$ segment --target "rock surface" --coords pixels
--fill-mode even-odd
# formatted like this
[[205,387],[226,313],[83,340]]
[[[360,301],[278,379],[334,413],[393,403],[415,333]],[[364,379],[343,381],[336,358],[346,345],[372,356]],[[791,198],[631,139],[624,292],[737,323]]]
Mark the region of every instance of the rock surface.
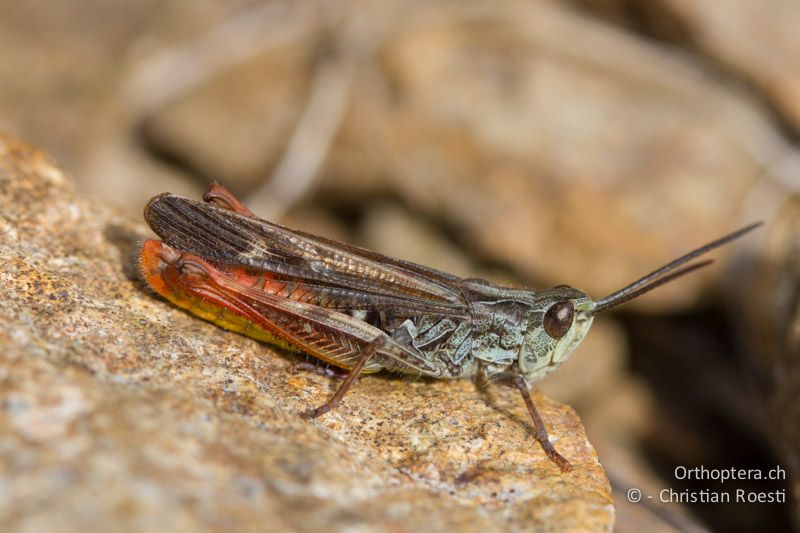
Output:
[[797,30],[800,19],[800,4],[792,0],[770,0],[754,3],[743,0],[727,0],[723,2],[695,2],[684,0],[667,0],[659,7],[684,25],[692,36],[696,47],[706,55],[728,68],[736,75],[744,77],[764,92],[785,120],[797,131],[800,125],[800,71],[797,67],[797,59],[800,55],[800,34]]
[[74,194],[69,179],[43,152],[7,136],[0,143],[0,402],[0,528],[34,530],[224,529],[414,531],[611,530],[614,514],[608,481],[574,411],[539,394],[535,399],[560,451],[573,462],[574,470],[564,475],[548,461],[528,433],[525,409],[512,390],[492,390],[489,399],[468,382],[424,382],[379,376],[361,379],[338,410],[313,423],[301,419],[296,413],[327,398],[335,384],[321,376],[286,372],[293,359],[287,355],[194,318],[147,293],[130,262],[138,242],[149,232],[108,205]]
[[790,473],[795,498],[794,519],[800,523],[800,476],[800,395],[800,309],[798,305],[800,293],[800,197],[796,195],[787,199],[767,228],[766,234],[759,246],[752,246],[748,263],[740,269],[745,284],[733,288],[732,293],[738,297],[736,305],[742,312],[739,317],[743,330],[741,335],[747,346],[750,366],[748,374],[752,384],[764,406],[760,422]]

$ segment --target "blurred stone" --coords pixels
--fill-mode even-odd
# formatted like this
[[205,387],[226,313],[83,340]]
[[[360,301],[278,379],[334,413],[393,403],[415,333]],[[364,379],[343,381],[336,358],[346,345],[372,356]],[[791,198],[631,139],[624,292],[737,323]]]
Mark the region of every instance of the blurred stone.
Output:
[[717,62],[732,70],[735,74],[751,81],[796,129],[800,129],[800,68],[796,59],[800,56],[800,4],[793,0],[768,0],[755,3],[744,0],[727,0],[723,2],[696,2],[689,0],[667,0],[657,3],[671,17],[680,20],[690,33],[692,45]]
[[749,376],[760,401],[766,407],[762,412],[763,435],[769,438],[788,468],[795,497],[794,509],[796,521],[800,519],[800,455],[800,329],[800,309],[797,302],[800,297],[800,197],[796,195],[789,198],[767,227],[765,234],[759,245],[750,247],[748,262],[738,270],[735,282],[730,287],[735,299],[735,317],[743,327],[739,338],[746,344],[750,365]]
[[164,109],[149,116],[142,127],[148,143],[169,157],[185,162],[196,172],[210,181],[221,180],[233,191],[239,194],[253,189],[267,179],[271,166],[283,155],[307,99],[315,41],[308,39],[285,44],[237,65]]
[[681,45],[690,42],[691,36],[688,29],[680,18],[664,8],[663,2],[642,2],[626,0],[574,0],[569,5],[578,6],[593,16],[625,28],[632,32],[642,34],[669,44]]
[[[783,28],[793,28],[794,10],[783,0],[771,0],[772,10],[737,2],[699,6],[678,0],[658,4],[593,0],[577,1],[614,20],[627,16],[642,27],[634,29],[672,41],[695,39],[702,50],[745,73],[775,98],[765,104],[734,95],[696,62],[667,52],[657,42],[600,23],[559,2],[528,3],[509,0],[488,6],[459,2],[344,2],[333,5],[271,1],[250,5],[185,2],[114,9],[84,0],[68,7],[39,3],[10,4],[0,22],[6,84],[0,90],[1,126],[43,141],[74,169],[81,188],[137,211],[147,197],[167,189],[191,194],[203,180],[221,179],[238,191],[249,191],[273,173],[309,104],[309,89],[321,64],[351,53],[346,35],[353,32],[369,43],[352,80],[348,111],[329,149],[318,192],[359,205],[377,194],[398,194],[407,204],[459,231],[466,252],[515,269],[518,278],[542,284],[569,283],[600,296],[694,246],[733,228],[753,177],[774,162],[774,140],[782,135],[769,121],[771,107],[792,109],[792,39]],[[630,305],[672,308],[692,302],[698,285],[717,276],[718,270],[709,270]],[[98,32],[86,31],[87,11],[105,20]],[[251,38],[253,22],[263,23],[263,31]]]
[[383,203],[368,208],[366,216],[360,225],[362,236],[360,240],[368,248],[394,257],[398,257],[462,277],[474,277],[478,275],[477,270],[463,251],[442,236],[438,227],[393,204]]
[[[730,132],[738,117],[727,108],[748,105],[707,80],[690,64],[663,54],[635,37],[607,28],[553,5],[509,3],[480,7],[444,2],[405,19],[380,56],[387,95],[364,94],[356,100],[363,106],[370,97],[384,103],[383,113],[357,114],[365,122],[345,124],[369,133],[382,148],[395,189],[414,207],[443,217],[482,253],[512,266],[526,278],[549,284],[569,283],[600,297],[700,244],[734,228],[744,199],[759,170],[757,162],[740,148],[741,140]],[[677,305],[692,302],[702,276],[716,276],[713,270],[654,293],[641,302]],[[332,182],[326,192],[334,195],[337,184]]]
[[614,514],[607,481],[574,411],[536,394],[535,399],[561,452],[573,462],[574,469],[565,475],[546,459],[527,431],[527,415],[513,390],[492,389],[490,402],[469,383],[367,377],[359,381],[340,408],[314,423],[301,419],[296,413],[327,398],[336,384],[321,376],[287,373],[290,357],[194,318],[147,293],[130,265],[131,255],[147,230],[106,204],[75,195],[65,175],[41,151],[8,137],[0,137],[0,275],[4,289],[0,301],[0,442],[0,527],[4,530],[191,530],[217,528],[307,531],[356,529],[367,531],[499,531],[531,529],[611,530]]
[[280,223],[288,227],[304,231],[312,234],[347,243],[355,243],[356,239],[351,230],[341,219],[334,214],[315,205],[301,204],[281,217]]
[[800,33],[796,30],[800,24],[800,5],[792,0],[771,0],[755,3],[744,0],[730,0],[714,2],[697,2],[689,0],[669,0],[654,2],[647,0],[577,0],[577,4],[588,11],[634,32],[650,36],[675,46],[689,50],[705,60],[718,65],[734,78],[747,80],[795,129],[800,127],[800,72],[796,59],[800,54]]
[[[654,471],[648,454],[643,451],[643,443],[654,429],[666,426],[656,398],[646,382],[636,375],[621,371],[611,380],[600,381],[604,384],[599,394],[591,389],[577,398],[582,401],[576,408],[584,421],[588,435],[597,448],[612,485],[616,513],[615,530],[620,533],[632,533],[644,531],[680,532],[698,532],[707,531],[698,521],[687,505],[676,502],[668,503],[660,502],[658,497],[663,488],[675,488],[675,479],[664,478]],[[642,495],[642,501],[631,501],[628,491],[632,489],[638,489]],[[604,332],[605,336],[613,338],[619,334],[614,326],[610,332]],[[551,389],[545,381],[541,389],[548,393]],[[588,369],[585,374],[592,375],[592,369]],[[562,398],[556,392],[553,397]],[[614,351],[619,350],[619,346],[615,346]],[[607,357],[609,353],[601,351]]]
[[[148,198],[164,190],[187,193],[202,191],[202,185],[193,184],[189,175],[178,166],[162,164],[143,148],[138,129],[140,117],[125,91],[127,79],[145,60],[168,55],[178,43],[192,42],[238,10],[240,2],[220,3],[213,0],[175,0],[168,2],[109,3],[102,0],[80,0],[58,4],[36,0],[29,2],[7,2],[3,4],[0,24],[0,131],[31,139],[44,146],[74,175],[78,188],[100,198],[113,201],[131,213],[138,213]],[[159,88],[173,83],[188,72],[175,70],[162,77]]]
[[[599,297],[740,224],[740,208],[762,165],[748,147],[757,144],[766,121],[759,119],[757,106],[711,81],[694,63],[668,55],[637,36],[605,26],[556,4],[511,2],[489,5],[446,1],[403,3],[403,16],[389,16],[400,4],[389,2],[367,9],[358,1],[337,21],[284,51],[295,61],[273,58],[219,73],[219,78],[159,111],[150,120],[150,138],[204,176],[267,176],[281,157],[279,148],[290,133],[290,113],[301,114],[302,75],[311,76],[306,49],[335,39],[351,19],[358,18],[375,43],[355,74],[348,111],[331,145],[318,188],[320,196],[358,204],[375,194],[397,194],[410,206],[459,230],[461,241],[472,253],[512,267],[521,278],[544,284],[570,283]],[[700,284],[718,276],[719,269],[709,269],[630,305],[676,308],[693,302]],[[253,146],[243,146],[234,130],[255,132]],[[252,81],[282,79],[272,95],[270,85]]]

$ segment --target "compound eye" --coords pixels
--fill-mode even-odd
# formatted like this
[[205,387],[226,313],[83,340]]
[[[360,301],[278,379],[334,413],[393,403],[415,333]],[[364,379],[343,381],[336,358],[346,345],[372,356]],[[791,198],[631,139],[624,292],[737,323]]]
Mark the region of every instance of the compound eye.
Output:
[[569,330],[573,322],[574,316],[574,307],[570,300],[565,300],[554,304],[545,312],[543,323],[544,328],[548,335],[554,339],[558,339],[564,336]]

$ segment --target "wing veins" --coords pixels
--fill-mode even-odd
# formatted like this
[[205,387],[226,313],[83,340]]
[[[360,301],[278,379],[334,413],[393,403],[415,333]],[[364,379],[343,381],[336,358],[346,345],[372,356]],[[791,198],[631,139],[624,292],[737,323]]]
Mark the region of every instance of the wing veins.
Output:
[[[410,308],[421,306],[433,312],[440,310],[448,314],[468,312],[465,298],[456,284],[458,278],[412,263],[384,256],[364,249],[299,232],[265,221],[173,195],[163,195],[151,201],[146,210],[146,216],[152,227],[168,244],[223,263],[246,265],[272,273],[276,273],[365,293],[365,298],[374,295],[387,296],[407,303]],[[314,260],[324,265],[327,271],[320,273],[313,265]],[[366,277],[359,272],[359,266],[369,273]]]

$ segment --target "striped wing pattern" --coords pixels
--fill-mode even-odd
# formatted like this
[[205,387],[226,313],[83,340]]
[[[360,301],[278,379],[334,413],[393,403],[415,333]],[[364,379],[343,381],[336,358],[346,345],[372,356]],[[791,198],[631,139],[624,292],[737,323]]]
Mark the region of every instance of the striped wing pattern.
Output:
[[293,287],[301,287],[315,293],[317,300],[314,304],[336,309],[391,309],[402,315],[424,313],[467,316],[468,308],[464,296],[458,288],[458,277],[349,245],[314,236],[265,221],[171,194],[164,194],[152,199],[145,210],[145,217],[151,226],[167,244],[220,264],[248,266],[278,277]]

